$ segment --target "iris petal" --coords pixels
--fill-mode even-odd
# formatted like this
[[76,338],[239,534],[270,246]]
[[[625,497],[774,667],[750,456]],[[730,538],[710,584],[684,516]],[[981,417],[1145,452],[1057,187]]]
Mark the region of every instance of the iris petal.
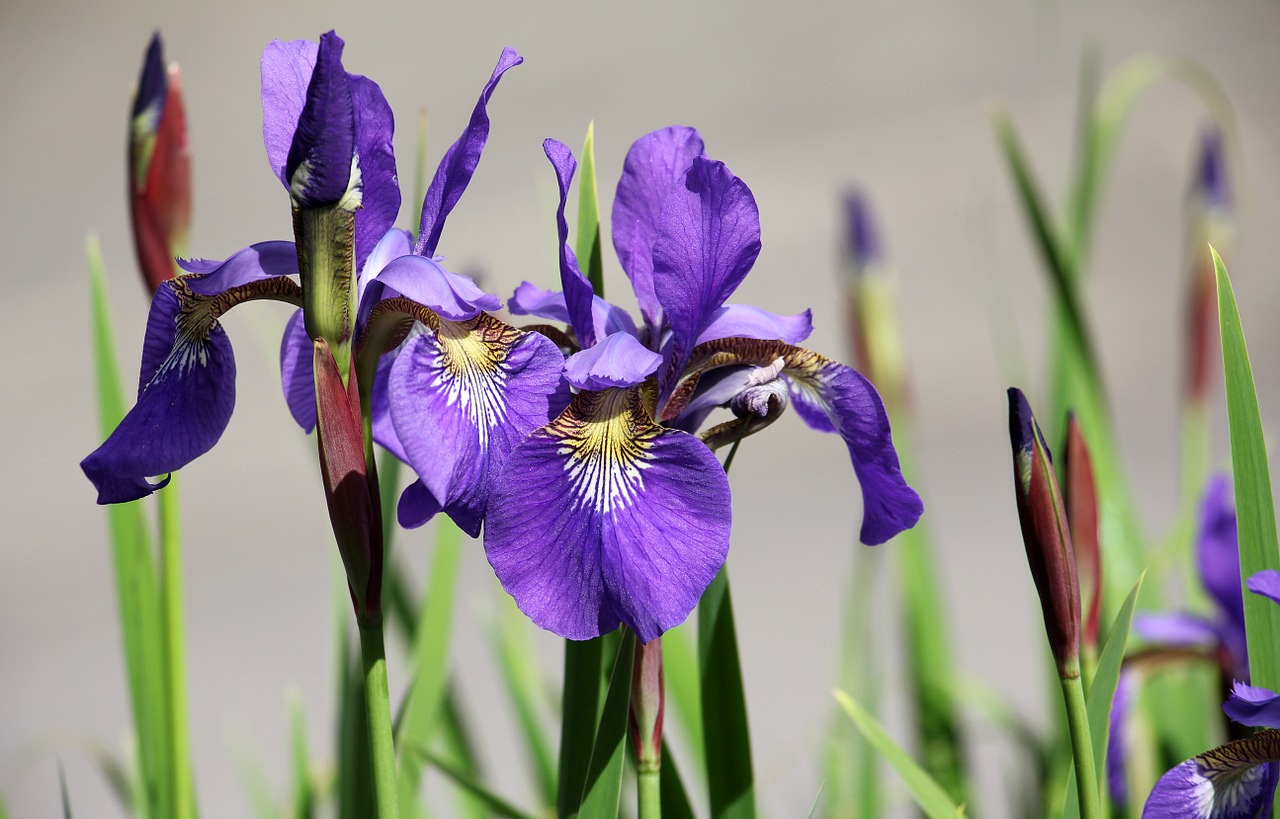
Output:
[[695,157],[703,155],[704,142],[695,129],[673,125],[637,139],[628,150],[614,200],[611,223],[614,246],[622,266],[631,281],[644,318],[651,327],[661,327],[662,309],[654,289],[653,272],[653,250],[659,231],[663,207],[670,192],[681,179]]
[[1222,612],[1243,630],[1244,614],[1243,592],[1241,587],[1236,515],[1231,499],[1231,487],[1229,479],[1222,473],[1211,477],[1200,504],[1197,551],[1198,565],[1201,581]]
[[1232,742],[1181,763],[1162,776],[1148,797],[1142,815],[1144,819],[1251,819],[1266,815],[1280,777],[1280,732],[1264,731],[1250,737]]
[[254,244],[237,252],[224,261],[206,260],[178,260],[179,265],[185,272],[204,275],[186,281],[187,287],[194,293],[207,296],[215,295],[235,287],[276,276],[299,274],[296,248],[293,242],[277,241],[268,241]]
[[1221,639],[1221,631],[1208,620],[1193,614],[1177,612],[1144,612],[1135,616],[1133,622],[1133,633],[1145,641],[1170,647],[1213,646]]
[[760,250],[760,228],[758,211],[750,189],[722,163],[697,157],[666,200],[653,253],[654,289],[672,331],[672,373],[679,373],[706,325],[750,270]]
[[[526,281],[518,286],[507,306],[512,315],[530,315],[559,322],[571,323],[563,292],[543,290]],[[637,329],[631,317],[626,311],[607,302],[601,296],[592,296],[592,325],[598,339],[620,332],[637,335]]]
[[440,321],[438,326],[407,341],[392,366],[390,382],[390,405],[393,424],[408,460],[430,492],[463,530],[474,536],[479,533],[493,480],[513,448],[526,434],[547,422],[567,402],[567,388],[560,375],[563,360],[557,347],[542,335],[521,332],[484,313],[466,322]]
[[1280,603],[1280,572],[1272,569],[1258,572],[1252,575],[1247,582],[1248,587],[1251,592],[1266,597],[1276,603]]
[[661,356],[647,349],[633,336],[623,331],[609,336],[595,345],[572,355],[564,364],[564,376],[574,386],[583,390],[601,390],[613,387],[630,387],[641,383],[662,364]]
[[1227,716],[1236,722],[1253,727],[1280,728],[1280,696],[1268,689],[1252,686],[1236,680],[1229,698],[1222,708]]
[[321,37],[314,68],[307,89],[305,102],[298,119],[283,171],[292,198],[302,209],[336,204],[344,198],[352,181],[353,159],[356,155],[355,112],[349,79],[340,61],[345,43],[331,31]]
[[496,575],[521,608],[537,624],[569,639],[588,639],[613,629],[621,619],[646,643],[685,619],[722,565],[728,550],[731,511],[728,480],[714,455],[691,435],[658,427],[643,407],[639,389],[580,393],[555,421],[532,434],[511,454],[490,502],[485,548]]
[[779,339],[789,344],[799,344],[811,335],[813,328],[811,310],[792,316],[779,315],[747,305],[724,305],[714,312],[696,340],[697,344],[729,337],[741,337],[765,340]]
[[490,78],[484,87],[466,129],[445,154],[428,189],[423,202],[417,245],[414,252],[420,255],[431,256],[435,254],[445,220],[465,191],[478,165],[489,134],[490,123],[487,112],[487,105],[503,74],[509,69],[524,62],[514,49],[509,47],[504,49]]
[[429,308],[448,320],[463,321],[474,318],[483,311],[500,309],[501,303],[496,297],[484,292],[468,277],[449,272],[435,260],[417,255],[400,256],[385,267],[377,276],[378,282]]
[[565,213],[568,192],[577,164],[570,149],[562,143],[553,139],[548,139],[543,142],[544,152],[550,161],[556,174],[559,193],[559,205],[557,213],[557,224],[561,285],[570,322],[583,348],[593,346],[597,340],[593,317],[593,288],[579,269],[576,257],[568,245],[568,226]]
[[[198,312],[182,313],[176,284],[168,281],[155,292],[149,317],[137,402],[104,444],[81,462],[82,469],[97,488],[99,504],[124,502],[141,498],[166,485],[168,478],[152,484],[147,478],[175,471],[209,450],[216,443],[228,424],[235,402],[235,364],[230,342],[217,322]],[[162,357],[157,351],[167,348]]]
[[286,401],[293,418],[305,432],[310,433],[315,427],[317,419],[316,412],[314,364],[314,343],[307,334],[302,309],[297,309],[288,321],[282,339],[280,356],[282,384]]

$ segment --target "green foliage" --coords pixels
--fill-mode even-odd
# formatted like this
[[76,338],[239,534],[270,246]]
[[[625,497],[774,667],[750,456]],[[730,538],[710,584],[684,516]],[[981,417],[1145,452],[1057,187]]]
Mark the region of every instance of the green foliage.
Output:
[[628,734],[632,673],[635,649],[635,633],[627,629],[618,651],[592,748],[579,815],[584,819],[616,819],[619,810],[623,770]]
[[755,819],[754,782],[747,714],[727,570],[723,567],[703,595],[698,607],[699,658],[705,759],[712,819]]
[[596,177],[594,145],[594,123],[588,126],[580,167],[578,220],[575,252],[581,270],[587,278],[597,296],[604,297],[603,270],[598,191]]

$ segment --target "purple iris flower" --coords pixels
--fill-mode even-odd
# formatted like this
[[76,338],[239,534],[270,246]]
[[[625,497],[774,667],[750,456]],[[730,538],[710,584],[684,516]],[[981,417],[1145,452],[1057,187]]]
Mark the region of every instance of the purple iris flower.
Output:
[[[1200,504],[1197,537],[1197,564],[1201,582],[1216,609],[1210,617],[1185,612],[1143,613],[1135,617],[1133,630],[1154,649],[1207,649],[1213,653],[1225,681],[1249,678],[1243,595],[1241,587],[1236,514],[1231,501],[1231,486],[1227,475],[1217,474],[1210,478]],[[1137,670],[1126,667],[1122,673],[1110,714],[1110,740],[1107,752],[1108,784],[1114,804],[1126,804],[1128,791],[1126,759],[1128,751],[1126,728],[1134,699]]]
[[[552,139],[543,144],[559,183],[558,234],[562,292],[548,292],[524,282],[509,303],[510,310],[570,324],[565,376],[578,392],[559,417],[532,432],[514,449],[494,486],[486,522],[485,552],[499,579],[523,611],[539,625],[569,639],[590,639],[626,622],[645,643],[683,621],[726,560],[732,509],[727,476],[711,450],[773,421],[791,401],[808,425],[843,437],[864,492],[863,542],[877,545],[914,524],[923,510],[919,498],[902,477],[883,405],[873,387],[856,371],[794,345],[810,335],[810,312],[787,317],[726,301],[749,271],[760,249],[760,221],[752,192],[722,163],[705,157],[702,138],[692,128],[670,127],[637,139],[627,154],[612,211],[613,243],[640,305],[640,323],[593,292],[569,246],[564,204],[577,165],[568,147]],[[694,435],[716,407],[730,407],[738,419]]]
[[[1244,725],[1269,729],[1226,744],[1179,764],[1162,776],[1147,799],[1143,813],[1144,819],[1167,819],[1186,817],[1201,819],[1253,819],[1270,816],[1277,785],[1280,781],[1280,729],[1280,700],[1280,696],[1268,690],[1237,681],[1223,709],[1227,716]],[[1280,572],[1266,570],[1250,577],[1247,584],[1250,591],[1280,604]]]
[[[341,61],[343,41],[330,31],[319,41],[272,42],[262,57],[263,135],[271,168],[291,194],[299,243],[277,241],[254,244],[223,261],[183,261],[184,276],[164,284],[155,295],[145,337],[138,403],[104,444],[81,463],[98,490],[100,503],[124,502],[148,495],[168,482],[149,480],[182,467],[214,446],[229,421],[235,399],[235,366],[231,346],[218,318],[236,304],[266,297],[303,307],[287,323],[281,356],[284,391],[293,416],[307,432],[316,426],[315,342],[323,338],[340,363],[348,355],[378,442],[410,461],[423,458],[421,436],[403,447],[394,431],[392,405],[455,406],[432,396],[449,392],[462,406],[492,408],[467,390],[484,389],[495,376],[522,402],[516,416],[529,419],[526,432],[543,423],[562,408],[549,404],[561,385],[559,351],[541,335],[515,331],[487,314],[501,304],[465,277],[450,273],[433,257],[444,222],[472,178],[488,135],[487,103],[504,72],[523,61],[513,49],[505,49],[462,135],[446,154],[425,197],[417,246],[405,232],[391,228],[401,203],[392,144],[393,116],[377,83],[344,70]],[[402,354],[433,357],[447,379],[460,373],[472,380],[401,389],[395,402],[389,385],[396,381],[390,354],[405,338]],[[330,219],[330,230],[309,230],[313,219]],[[495,360],[507,363],[497,377],[483,368]],[[440,460],[460,457],[450,450]]]

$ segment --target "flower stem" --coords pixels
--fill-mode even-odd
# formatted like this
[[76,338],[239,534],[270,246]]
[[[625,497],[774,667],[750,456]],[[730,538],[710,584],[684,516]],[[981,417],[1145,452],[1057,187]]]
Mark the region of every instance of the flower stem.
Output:
[[1071,740],[1080,813],[1080,819],[1097,819],[1101,818],[1098,784],[1082,680],[1078,672],[1073,675],[1063,675],[1061,680]]
[[377,819],[399,819],[395,754],[391,717],[384,641],[381,618],[374,622],[360,624],[359,629],[364,676],[364,691],[368,720]]
[[638,819],[661,819],[660,770],[656,768],[648,770],[642,769],[638,771],[637,787],[638,797]]
[[168,761],[175,819],[194,819],[196,814],[189,742],[189,727],[187,710],[183,612],[182,552],[179,501],[176,474],[158,495],[161,560],[161,600],[165,693],[170,757]]

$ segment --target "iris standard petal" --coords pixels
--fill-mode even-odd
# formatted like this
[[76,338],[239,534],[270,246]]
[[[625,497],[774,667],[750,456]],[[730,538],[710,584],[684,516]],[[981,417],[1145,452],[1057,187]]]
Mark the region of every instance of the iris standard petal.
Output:
[[628,151],[616,191],[611,218],[613,243],[622,267],[631,281],[642,315],[651,327],[661,327],[662,309],[654,290],[653,273],[653,249],[659,230],[662,211],[668,195],[683,176],[694,158],[704,154],[703,140],[695,129],[681,126],[672,126],[645,135],[634,142]]
[[[178,325],[181,309],[174,283],[166,281],[153,297],[143,358],[138,400],[105,443],[81,462],[82,469],[97,488],[99,504],[126,502],[144,497],[167,483],[168,478],[153,484],[147,479],[175,471],[211,449],[228,424],[235,402],[235,363],[230,343],[221,327],[207,315],[198,322]],[[157,351],[168,347],[162,358]]]
[[504,49],[490,78],[484,87],[466,129],[445,154],[428,189],[423,203],[417,244],[414,253],[431,256],[435,254],[445,220],[464,192],[479,163],[489,133],[490,123],[487,112],[487,105],[502,75],[509,69],[524,62],[514,49],[509,47]]
[[809,337],[813,330],[811,309],[793,316],[775,314],[749,305],[724,305],[714,312],[696,340],[698,344],[723,338],[740,337],[768,340],[778,339],[790,344],[799,344]]
[[1197,538],[1197,557],[1201,582],[1222,611],[1233,621],[1243,625],[1243,592],[1241,588],[1236,515],[1231,496],[1231,483],[1225,474],[1216,474],[1210,478],[1200,504]]
[[749,188],[722,163],[697,157],[667,198],[653,252],[654,289],[672,332],[672,373],[680,373],[689,353],[711,318],[747,274],[760,251],[760,227],[757,207]]
[[294,419],[306,433],[310,433],[316,426],[316,413],[314,363],[314,345],[305,328],[303,310],[295,311],[287,323],[281,343],[280,360],[282,385],[286,402]]
[[661,365],[662,357],[643,346],[634,336],[624,332],[618,332],[607,337],[595,345],[570,356],[564,364],[564,374],[569,383],[582,390],[601,390],[613,387],[630,387],[641,383]]
[[1248,578],[1247,583],[1250,592],[1264,596],[1276,603],[1280,603],[1280,571],[1271,569],[1258,572]]
[[1134,703],[1136,684],[1135,671],[1122,667],[1109,711],[1108,726],[1108,736],[1105,758],[1107,788],[1113,805],[1119,808],[1128,805],[1129,789],[1127,774],[1129,745],[1128,722]]
[[474,318],[483,311],[498,310],[502,304],[496,297],[484,292],[468,277],[449,272],[434,259],[416,255],[400,256],[383,268],[376,278],[379,283],[434,311],[444,318],[453,321],[464,321]]
[[306,101],[307,92],[316,61],[318,44],[307,40],[281,41],[277,40],[266,45],[261,60],[261,75],[263,119],[263,137],[269,164],[273,172],[287,189],[289,183],[284,170],[300,116]]
[[1235,722],[1252,727],[1280,728],[1280,696],[1265,688],[1252,686],[1236,680],[1227,701],[1223,706],[1224,713]]
[[559,192],[559,204],[557,212],[557,224],[561,285],[571,326],[577,335],[580,345],[584,348],[594,345],[597,340],[593,318],[593,288],[579,269],[576,257],[568,245],[568,226],[565,213],[568,192],[577,164],[570,149],[562,143],[553,139],[546,139],[543,144],[544,152],[555,170]]
[[1226,744],[1184,762],[1164,774],[1149,795],[1143,810],[1143,819],[1256,819],[1268,815],[1280,773],[1280,731],[1263,731],[1250,737]]
[[390,382],[390,409],[395,431],[410,463],[429,491],[462,529],[475,537],[479,532],[493,481],[511,451],[526,434],[548,422],[567,402],[567,388],[561,376],[563,358],[555,344],[539,334],[521,332],[484,313],[466,322],[439,321],[438,326],[407,341],[392,366]]
[[394,120],[392,111],[377,83],[363,76],[348,74],[350,92],[355,114],[355,139],[361,183],[361,206],[355,217],[355,249],[357,271],[363,268],[369,255],[391,228],[400,210],[401,200],[393,146]]
[[[563,292],[543,290],[526,281],[520,284],[506,306],[513,315],[529,315],[571,324]],[[630,315],[624,310],[609,303],[599,296],[592,296],[592,324],[598,339],[619,332],[637,335],[637,329]]]
[[206,260],[178,260],[179,266],[188,273],[203,275],[183,280],[193,293],[205,296],[212,296],[238,286],[281,275],[299,275],[297,250],[294,242],[278,241],[268,241],[254,244],[237,252],[224,261]]
[[613,629],[621,618],[646,642],[683,621],[723,563],[728,549],[731,513],[728,480],[713,454],[691,435],[658,427],[644,407],[639,389],[581,392],[556,420],[529,436],[511,455],[491,498],[485,542],[486,554],[504,588],[535,623],[568,639],[588,639]]
[[341,63],[344,42],[331,31],[321,36],[314,69],[307,88],[306,101],[301,111],[284,166],[284,174],[293,200],[300,207],[309,209],[337,204],[345,197],[354,179],[353,161],[356,156],[356,132],[354,103],[348,76]]

